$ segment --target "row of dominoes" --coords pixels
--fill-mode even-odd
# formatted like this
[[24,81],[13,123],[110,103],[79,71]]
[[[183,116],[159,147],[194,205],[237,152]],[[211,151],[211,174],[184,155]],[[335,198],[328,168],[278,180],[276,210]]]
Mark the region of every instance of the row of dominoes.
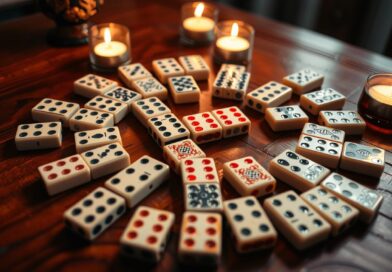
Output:
[[347,170],[376,177],[380,177],[383,172],[385,164],[385,151],[380,148],[372,147],[348,141],[344,142],[345,135],[345,131],[337,129],[332,129],[328,127],[318,125],[311,123],[306,123],[299,138],[299,140],[296,146],[296,152],[309,158],[325,166],[333,169],[337,168],[340,163],[340,168]]

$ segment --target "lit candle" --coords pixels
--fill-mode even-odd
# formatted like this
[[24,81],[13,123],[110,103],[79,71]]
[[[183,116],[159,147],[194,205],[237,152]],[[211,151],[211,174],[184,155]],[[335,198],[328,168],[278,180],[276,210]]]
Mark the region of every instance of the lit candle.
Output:
[[379,102],[392,106],[392,85],[375,85],[369,88],[369,95]]
[[109,58],[113,57],[117,57],[121,56],[127,52],[127,47],[124,43],[116,41],[112,41],[111,38],[110,28],[105,28],[104,31],[104,42],[97,44],[94,49],[95,54],[101,57],[105,57]]
[[[205,5],[204,3],[198,3],[195,9],[193,3],[190,4],[192,5],[186,4],[182,12],[183,19],[182,26],[182,38],[185,38],[185,42],[193,44],[198,43],[204,43],[211,42],[214,38],[214,33],[215,21],[213,16],[215,15],[214,10],[211,6],[208,6],[208,14],[206,14]],[[211,15],[213,17],[207,17]]]
[[238,36],[238,32],[239,30],[238,25],[237,23],[233,23],[230,36],[224,36],[218,39],[216,43],[216,46],[221,49],[224,50],[235,52],[239,52],[248,50],[250,45],[248,41],[244,38]]
[[190,17],[185,19],[183,22],[183,26],[185,30],[192,31],[201,33],[205,33],[213,30],[215,23],[213,20],[207,17],[203,17],[202,15],[204,10],[204,5],[203,3],[199,3],[196,8],[194,13],[194,17]]

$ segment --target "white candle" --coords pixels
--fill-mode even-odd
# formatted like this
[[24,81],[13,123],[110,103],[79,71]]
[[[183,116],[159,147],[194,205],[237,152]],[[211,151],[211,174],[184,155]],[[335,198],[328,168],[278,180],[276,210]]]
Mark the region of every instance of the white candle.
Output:
[[213,30],[215,23],[212,19],[205,17],[189,17],[183,21],[183,28],[189,31],[200,32],[208,32]]
[[387,104],[392,106],[392,85],[374,85],[376,86],[372,86],[369,90],[369,95],[375,99],[376,100],[382,103]]
[[239,52],[244,51],[249,49],[250,45],[248,41],[244,38],[238,36],[238,24],[234,23],[232,27],[231,34],[230,36],[224,36],[220,38],[216,41],[216,46],[221,49],[224,50],[234,52]]
[[127,51],[127,47],[124,43],[116,41],[111,41],[111,36],[110,31],[108,28],[104,30],[104,42],[97,44],[94,48],[94,53],[99,56],[108,58],[117,57],[124,55]]

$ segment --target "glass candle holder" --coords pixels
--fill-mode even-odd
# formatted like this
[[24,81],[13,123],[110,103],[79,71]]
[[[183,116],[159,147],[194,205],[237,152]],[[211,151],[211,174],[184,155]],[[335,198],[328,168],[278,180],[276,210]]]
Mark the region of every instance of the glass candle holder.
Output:
[[214,39],[215,35],[215,27],[218,17],[218,11],[213,5],[201,2],[190,2],[192,3],[187,3],[182,6],[181,15],[182,21],[180,29],[180,34],[181,40],[184,44],[193,45],[203,45],[211,43]]
[[369,128],[388,135],[392,135],[392,73],[377,73],[369,76],[367,80],[358,103],[358,111],[365,120]]
[[94,69],[100,71],[112,71],[116,70],[118,66],[130,63],[131,59],[131,46],[129,29],[125,26],[113,23],[106,23],[92,26],[89,30],[89,55],[91,64]]
[[250,63],[252,58],[253,47],[254,39],[254,31],[253,27],[241,21],[231,20],[219,22],[216,26],[216,37],[214,47],[214,61],[220,64],[225,63],[242,64],[246,65]]

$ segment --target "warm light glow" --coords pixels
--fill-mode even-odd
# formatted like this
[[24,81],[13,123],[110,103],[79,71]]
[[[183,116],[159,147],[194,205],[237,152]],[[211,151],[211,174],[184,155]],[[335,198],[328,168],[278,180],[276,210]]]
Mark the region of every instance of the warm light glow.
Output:
[[199,3],[196,8],[194,13],[195,17],[201,17],[203,13],[204,9],[204,5],[203,3]]
[[235,36],[234,37],[238,36],[238,34],[239,28],[237,23],[233,23],[231,31],[231,36]]
[[109,44],[111,41],[111,35],[110,30],[109,28],[105,28],[104,31],[104,40],[106,44]]

